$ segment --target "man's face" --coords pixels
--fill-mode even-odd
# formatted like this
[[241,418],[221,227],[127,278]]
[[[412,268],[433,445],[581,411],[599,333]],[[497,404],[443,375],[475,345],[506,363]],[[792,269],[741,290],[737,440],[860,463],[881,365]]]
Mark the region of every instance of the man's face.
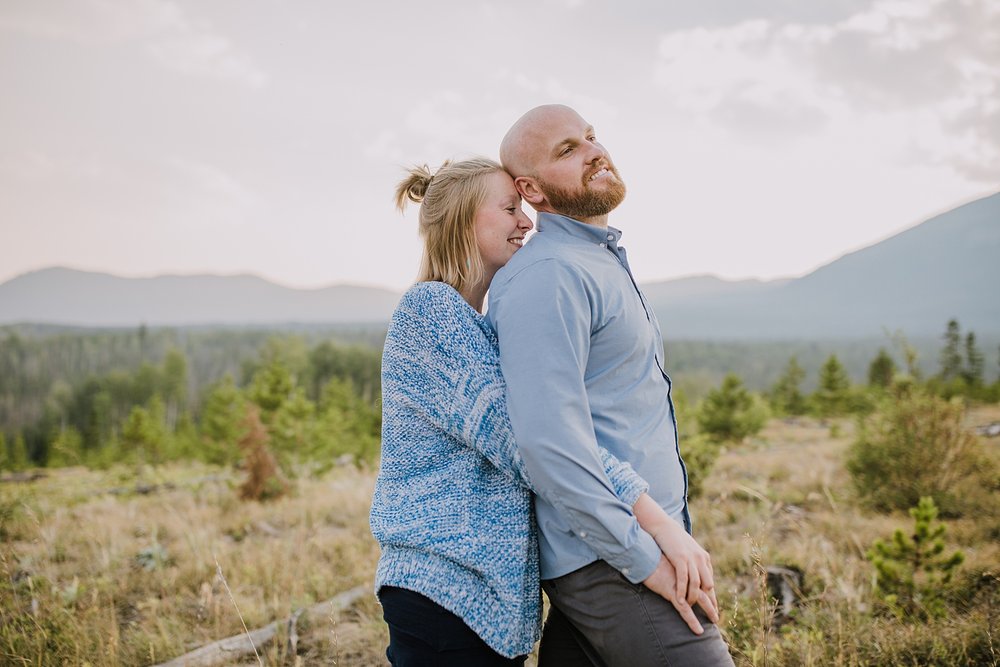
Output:
[[540,130],[541,139],[534,177],[536,182],[552,209],[559,213],[582,220],[606,215],[620,204],[626,193],[625,185],[603,146],[598,142],[593,128],[582,118],[569,108],[556,113]]

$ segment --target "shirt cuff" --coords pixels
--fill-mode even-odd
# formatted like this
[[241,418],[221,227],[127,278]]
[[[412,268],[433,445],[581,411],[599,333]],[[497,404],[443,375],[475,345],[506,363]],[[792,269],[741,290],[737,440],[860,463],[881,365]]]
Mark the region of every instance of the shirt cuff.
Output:
[[611,566],[617,568],[632,584],[640,584],[646,579],[653,574],[659,564],[662,553],[655,541],[648,533],[640,529],[640,535],[635,545],[619,557],[615,557],[615,562],[608,561]]

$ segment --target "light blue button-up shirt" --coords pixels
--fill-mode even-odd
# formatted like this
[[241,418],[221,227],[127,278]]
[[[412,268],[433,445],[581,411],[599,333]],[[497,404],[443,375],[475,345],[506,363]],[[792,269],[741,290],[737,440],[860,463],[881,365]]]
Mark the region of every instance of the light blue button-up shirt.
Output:
[[661,552],[650,536],[639,528],[630,507],[618,500],[602,464],[598,444],[632,466],[650,485],[648,493],[667,513],[690,530],[686,472],[679,452],[669,378],[663,370],[663,347],[658,322],[632,276],[618,230],[585,224],[561,215],[539,213],[536,235],[496,275],[490,288],[488,320],[499,337],[502,370],[508,385],[508,409],[517,445],[537,491],[535,506],[540,532],[541,578],[559,577],[602,558],[636,584],[653,574]]

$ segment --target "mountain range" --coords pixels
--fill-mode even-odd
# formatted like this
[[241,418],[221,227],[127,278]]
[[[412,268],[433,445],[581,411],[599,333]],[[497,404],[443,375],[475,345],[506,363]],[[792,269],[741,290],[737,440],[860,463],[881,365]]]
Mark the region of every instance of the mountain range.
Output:
[[[698,276],[642,285],[662,324],[665,339],[780,339],[870,337],[901,329],[909,336],[940,335],[949,319],[957,318],[964,329],[983,334],[1000,334],[1000,196],[999,192],[943,213],[878,243],[848,254],[797,279],[727,281],[711,276]],[[212,325],[286,325],[296,323],[359,323],[385,325],[400,295],[387,289],[344,285],[315,289],[296,289],[280,286],[255,276],[169,275],[147,278],[127,278],[58,267],[25,273],[0,285],[0,325],[29,322],[102,327]]]

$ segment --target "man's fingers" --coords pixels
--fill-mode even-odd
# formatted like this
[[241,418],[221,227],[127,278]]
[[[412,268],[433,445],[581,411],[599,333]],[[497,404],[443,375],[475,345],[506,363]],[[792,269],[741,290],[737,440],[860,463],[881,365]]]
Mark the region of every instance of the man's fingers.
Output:
[[706,591],[714,589],[714,573],[710,558],[706,552],[705,557],[699,565],[698,571],[699,569],[701,584],[699,588]]
[[707,615],[712,622],[717,624],[719,621],[719,613],[714,590],[710,592],[700,591],[698,604]]
[[681,599],[671,601],[677,611],[695,635],[702,635],[704,630],[697,618],[691,606]]

